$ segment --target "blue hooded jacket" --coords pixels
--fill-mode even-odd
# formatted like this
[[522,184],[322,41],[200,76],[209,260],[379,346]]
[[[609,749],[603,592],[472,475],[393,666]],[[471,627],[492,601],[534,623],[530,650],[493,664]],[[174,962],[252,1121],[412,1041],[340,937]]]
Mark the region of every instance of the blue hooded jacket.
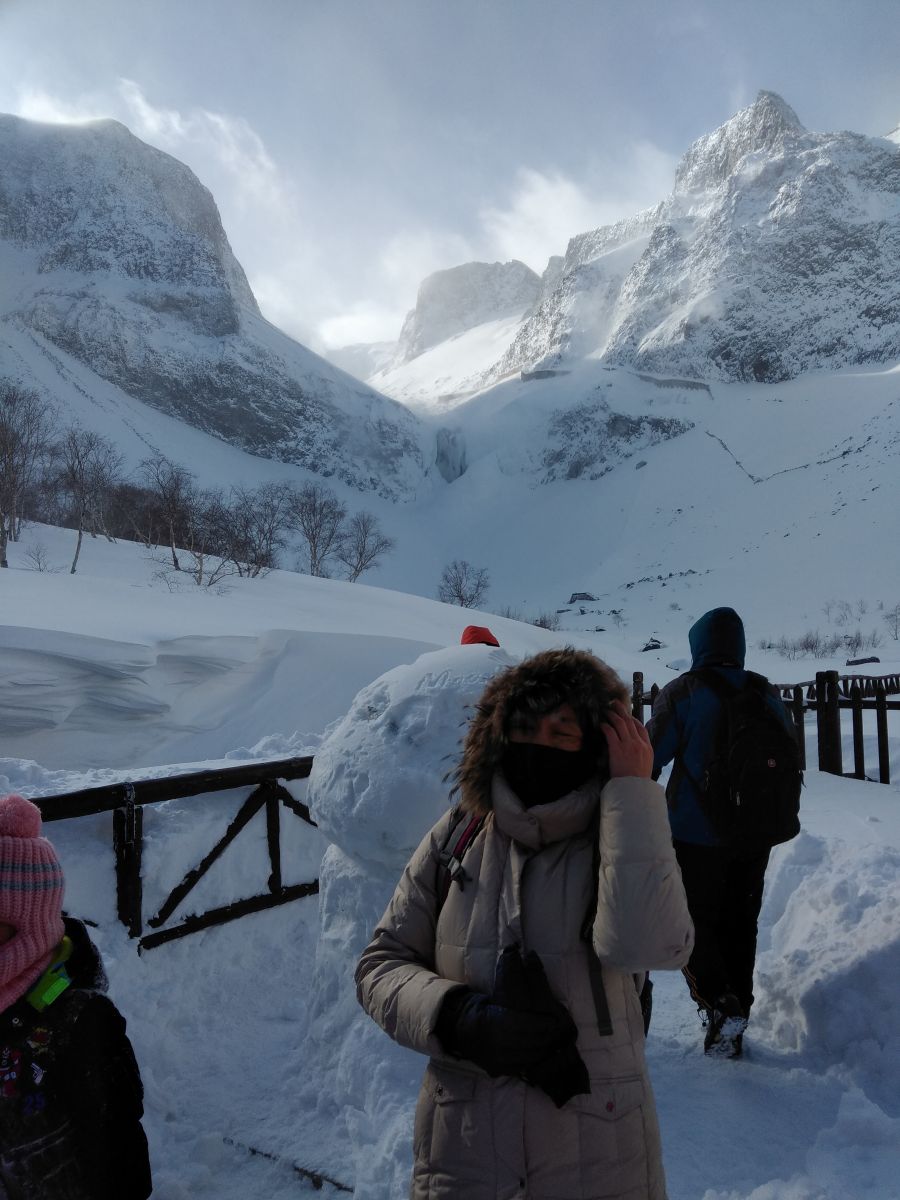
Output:
[[[707,612],[690,628],[689,637],[692,659],[691,670],[670,683],[657,695],[647,729],[654,748],[654,779],[658,777],[664,766],[676,759],[666,790],[672,834],[676,840],[705,845],[721,844],[702,809],[699,784],[714,753],[721,706],[720,698],[696,671],[712,668],[731,685],[739,688],[747,685],[745,632],[741,618],[732,608],[720,607]],[[793,722],[776,689],[770,685],[768,703],[793,733]]]

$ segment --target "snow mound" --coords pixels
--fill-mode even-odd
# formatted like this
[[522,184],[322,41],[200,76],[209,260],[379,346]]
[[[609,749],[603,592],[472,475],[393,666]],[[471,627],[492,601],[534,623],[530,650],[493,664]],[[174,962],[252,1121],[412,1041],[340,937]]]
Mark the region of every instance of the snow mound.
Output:
[[895,1085],[900,1064],[900,994],[895,983],[900,977],[900,849],[872,844],[849,846],[804,832],[777,856],[767,882],[766,924],[771,926],[769,946],[758,961],[757,990],[765,998],[754,1013],[753,1025],[778,1051],[798,1053],[824,1070],[835,1066],[874,1103],[900,1119],[900,1096]]
[[308,791],[310,807],[323,835],[331,841],[320,870],[320,924],[310,1011],[310,1076],[317,1081],[300,1098],[351,1148],[356,1180],[355,1200],[377,1200],[405,1194],[412,1153],[412,1116],[424,1063],[419,1056],[392,1043],[356,1004],[353,977],[357,957],[368,941],[414,848],[448,806],[450,785],[446,776],[456,763],[468,715],[490,677],[515,661],[504,650],[477,645],[454,647],[422,655],[415,663],[389,671],[359,693],[346,717],[333,727],[316,754]]

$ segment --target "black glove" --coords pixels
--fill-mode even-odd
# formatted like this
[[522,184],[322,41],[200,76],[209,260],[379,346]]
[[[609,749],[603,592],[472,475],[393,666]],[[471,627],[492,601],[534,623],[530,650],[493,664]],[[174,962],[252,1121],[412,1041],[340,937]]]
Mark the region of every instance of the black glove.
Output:
[[526,1071],[536,1066],[571,1039],[570,1023],[561,1019],[558,1015],[521,1011],[496,1002],[494,998],[467,988],[462,988],[448,994],[441,1007],[435,1031],[445,1051],[456,1056],[468,1059],[480,1066],[491,1076],[523,1076]]
[[540,958],[535,951],[528,952],[523,959],[517,947],[510,947],[501,955],[496,973],[494,998],[527,1010],[556,1016],[568,1027],[569,1035],[564,1043],[549,1055],[521,1072],[525,1081],[545,1091],[559,1109],[576,1094],[589,1094],[591,1089],[587,1069],[576,1048],[577,1028],[566,1009],[553,993]]
[[557,1108],[561,1108],[576,1094],[589,1094],[591,1090],[588,1071],[574,1044],[570,1043],[553,1053],[536,1065],[527,1069],[523,1076],[525,1081],[543,1090],[553,1101]]

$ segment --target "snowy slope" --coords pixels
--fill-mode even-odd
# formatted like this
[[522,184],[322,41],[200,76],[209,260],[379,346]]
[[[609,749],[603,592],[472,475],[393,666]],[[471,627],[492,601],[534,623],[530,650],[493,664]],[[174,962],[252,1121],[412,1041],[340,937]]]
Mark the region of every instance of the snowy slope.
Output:
[[[252,453],[342,479],[356,489],[391,496],[411,494],[423,473],[418,426],[411,414],[307,350],[264,320],[228,244],[212,197],[185,165],[141,142],[114,120],[78,126],[54,126],[0,116],[0,369],[5,375],[31,386],[39,382],[65,411],[80,404],[72,388],[92,394],[105,383],[165,414]],[[118,439],[115,412],[106,432]],[[48,380],[47,359],[56,371]]]
[[[651,635],[681,639],[692,618],[718,603],[733,603],[744,615],[752,638],[790,636],[830,625],[822,610],[827,601],[867,599],[868,611],[853,622],[887,637],[878,603],[890,609],[900,596],[900,579],[893,556],[880,550],[900,541],[900,520],[895,503],[900,437],[900,373],[897,368],[809,375],[783,385],[713,384],[699,388],[690,381],[643,379],[631,372],[586,362],[555,378],[504,382],[440,417],[443,476],[454,481],[391,515],[399,552],[379,572],[378,583],[432,595],[443,564],[456,556],[491,570],[490,608],[509,605],[528,616],[558,610],[562,629],[613,629],[620,620],[625,643],[639,650]],[[583,614],[566,602],[579,590],[599,597]]]
[[[377,919],[410,849],[447,802],[444,776],[455,756],[467,709],[488,675],[515,656],[567,640],[596,649],[627,678],[634,668],[661,673],[613,630],[603,635],[560,634],[379,589],[277,573],[216,595],[167,590],[136,546],[91,543],[78,577],[28,571],[22,542],[11,546],[13,568],[1,574],[0,787],[38,796],[111,778],[143,777],[205,763],[313,752],[318,756],[312,786],[291,785],[297,797],[314,801],[322,829],[285,823],[285,881],[322,880],[322,895],[136,955],[117,922],[108,817],[49,825],[65,866],[69,910],[92,920],[142,1065],[158,1200],[282,1200],[310,1189],[289,1167],[294,1162],[354,1187],[359,1200],[392,1200],[404,1191],[410,1158],[411,1115],[422,1061],[394,1046],[357,1008],[350,979],[356,954]],[[680,976],[657,976],[649,1059],[660,1111],[670,1200],[895,1200],[899,1111],[893,1082],[900,1064],[896,911],[900,825],[899,788],[837,780],[809,772],[802,837],[775,852],[761,923],[758,1000],[746,1061],[736,1064],[704,1060],[697,1020]],[[242,801],[244,792],[158,806],[146,813],[145,915],[213,845]],[[267,872],[265,823],[258,817],[209,875],[192,906],[200,909],[263,891]],[[806,677],[816,663],[789,663],[751,648],[750,663],[779,679]],[[467,620],[487,621],[499,636],[503,649],[455,645]],[[28,533],[43,538],[52,562],[65,563],[71,535],[43,528]],[[685,613],[663,608],[672,653],[685,653]],[[900,732],[892,713],[893,771],[900,770]],[[691,580],[673,580],[670,594],[688,602]],[[741,1132],[721,1154],[722,1121]],[[770,588],[768,616],[778,617],[782,602]],[[28,711],[44,722],[21,728]],[[283,1161],[251,1156],[250,1145]],[[899,652],[882,667],[900,670]],[[864,546],[848,568],[865,562]]]
[[421,415],[448,411],[483,387],[484,376],[504,353],[521,326],[521,311],[511,315],[483,322],[464,332],[449,337],[411,359],[398,364],[390,363],[370,375],[367,381],[374,387],[404,404]]

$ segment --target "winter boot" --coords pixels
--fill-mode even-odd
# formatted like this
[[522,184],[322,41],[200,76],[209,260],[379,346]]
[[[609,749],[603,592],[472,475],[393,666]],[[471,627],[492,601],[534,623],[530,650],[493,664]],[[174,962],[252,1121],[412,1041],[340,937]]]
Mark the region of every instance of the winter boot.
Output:
[[730,1058],[739,1058],[742,1053],[742,1038],[748,1022],[745,1014],[737,998],[731,993],[725,993],[717,999],[713,1007],[706,1010],[706,1033],[704,1041],[704,1050],[707,1054]]

